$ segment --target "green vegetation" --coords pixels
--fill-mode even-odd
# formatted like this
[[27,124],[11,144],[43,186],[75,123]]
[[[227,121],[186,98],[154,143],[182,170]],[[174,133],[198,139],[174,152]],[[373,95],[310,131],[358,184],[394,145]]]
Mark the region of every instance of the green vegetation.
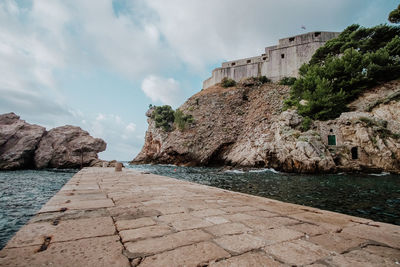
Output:
[[[388,122],[385,120],[378,120],[365,117],[360,117],[360,122],[364,123],[365,126],[372,128],[374,136],[378,136],[383,140],[385,140],[388,138],[398,139],[400,138],[400,134],[394,133],[388,129],[387,130]],[[375,145],[377,141],[376,141],[375,137],[371,140]]]
[[186,125],[190,124],[194,122],[194,119],[192,115],[188,115],[184,114],[181,110],[177,109],[174,114],[174,121],[177,126],[180,130],[184,130],[186,126]]
[[154,110],[151,117],[155,122],[156,128],[161,128],[167,132],[173,130],[173,122],[180,130],[184,130],[185,126],[194,122],[194,118],[190,115],[185,115],[182,111],[178,109],[175,112],[169,105],[159,106],[151,106]]
[[[379,25],[371,28],[365,28],[358,25],[352,25],[347,28],[336,38],[329,41],[322,47],[317,50],[308,64],[304,64],[299,71],[300,76],[292,85],[290,97],[285,103],[286,108],[293,106],[297,107],[300,115],[312,119],[325,120],[335,118],[347,110],[347,104],[360,95],[364,90],[380,83],[400,78],[400,26]],[[306,100],[302,106],[300,100]]]
[[389,15],[388,20],[393,23],[400,23],[400,5],[396,8],[398,9],[394,9]]
[[226,78],[226,77],[222,79],[221,83],[222,87],[226,88],[231,87],[237,86],[236,85],[236,81],[232,80],[234,79]]
[[256,80],[257,80],[263,84],[266,83],[270,83],[271,81],[270,79],[265,76],[259,76],[261,77],[257,77]]
[[291,86],[295,83],[296,79],[295,77],[285,77],[283,78],[279,81],[280,86],[281,85],[284,85]]
[[302,120],[301,130],[303,131],[307,131],[311,128],[312,120],[312,119],[308,117],[304,117],[303,122]]

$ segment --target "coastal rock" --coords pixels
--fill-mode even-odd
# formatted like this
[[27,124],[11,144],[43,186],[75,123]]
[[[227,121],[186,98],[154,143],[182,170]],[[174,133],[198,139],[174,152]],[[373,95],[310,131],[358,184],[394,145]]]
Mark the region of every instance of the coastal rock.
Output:
[[5,170],[10,170],[27,168],[31,168],[34,164],[33,159],[35,151],[42,137],[46,131],[44,127],[27,123],[14,113],[0,114],[0,169]]
[[67,125],[55,128],[46,133],[41,140],[35,153],[34,160],[36,168],[77,168],[83,166],[90,166],[92,162],[98,158],[97,153],[104,151],[106,147],[106,143],[101,139],[90,136],[89,133],[83,130],[79,127]]
[[161,163],[181,165],[251,167],[268,167],[288,172],[309,173],[345,171],[386,171],[400,173],[400,122],[399,105],[400,81],[393,81],[369,90],[348,106],[354,111],[343,113],[338,119],[327,121],[314,121],[308,131],[302,131],[303,118],[294,110],[283,111],[283,102],[289,95],[290,87],[269,83],[262,85],[242,82],[236,87],[226,88],[216,85],[203,90],[188,99],[179,109],[185,113],[193,116],[195,122],[183,130],[175,129],[169,133],[157,127],[151,116],[152,108],[146,113],[149,125],[142,150],[132,162],[133,164],[144,163]]

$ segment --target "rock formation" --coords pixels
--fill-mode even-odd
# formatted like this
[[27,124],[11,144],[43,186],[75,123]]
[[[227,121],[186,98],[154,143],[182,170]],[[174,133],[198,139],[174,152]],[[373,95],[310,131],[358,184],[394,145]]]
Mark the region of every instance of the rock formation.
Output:
[[44,127],[27,123],[14,113],[0,114],[0,169],[12,169],[31,168],[35,165],[33,160],[35,151],[39,142],[44,134],[46,130]]
[[36,168],[74,168],[82,166],[89,166],[93,160],[97,159],[97,153],[105,150],[106,144],[102,139],[94,138],[87,132],[78,127],[69,125],[55,128],[46,133],[41,140],[35,153],[34,160]]
[[257,80],[249,79],[232,88],[224,88],[217,85],[201,91],[186,101],[180,108],[186,114],[191,114],[196,122],[183,131],[176,129],[168,133],[155,126],[155,122],[151,119],[152,109],[147,112],[149,127],[146,134],[144,146],[132,163],[165,163],[183,165],[228,165],[236,167],[270,167],[289,172],[309,173],[347,171],[386,171],[400,173],[400,110],[399,105],[400,81],[394,81],[365,92],[361,97],[349,105],[352,111],[342,114],[338,119],[327,121],[314,121],[308,131],[302,131],[303,118],[294,110],[282,111],[284,99],[289,96],[289,87],[275,84],[260,84]]
[[0,170],[28,169],[35,168],[78,168],[82,166],[89,166],[98,162],[98,158],[97,153],[105,150],[107,144],[101,139],[91,137],[88,132],[82,130],[81,128],[73,126],[64,126],[55,128],[47,132],[45,128],[40,126],[27,123],[14,113],[0,115]]

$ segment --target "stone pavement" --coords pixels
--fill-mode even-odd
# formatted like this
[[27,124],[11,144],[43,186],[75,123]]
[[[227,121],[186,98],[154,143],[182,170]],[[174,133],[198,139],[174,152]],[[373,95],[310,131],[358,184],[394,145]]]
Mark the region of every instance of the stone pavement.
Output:
[[317,209],[234,192],[127,169],[117,172],[110,168],[85,168],[75,175],[8,243],[0,253],[0,266],[149,266],[315,266],[400,266],[400,226],[392,225]]

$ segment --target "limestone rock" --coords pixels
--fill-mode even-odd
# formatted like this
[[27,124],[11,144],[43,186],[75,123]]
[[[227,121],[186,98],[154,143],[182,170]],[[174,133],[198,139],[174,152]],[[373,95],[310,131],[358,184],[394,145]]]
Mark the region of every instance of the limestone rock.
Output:
[[79,127],[67,125],[55,128],[46,133],[41,140],[35,153],[34,160],[36,168],[77,168],[81,166],[89,166],[92,162],[98,158],[97,153],[104,151],[106,147],[106,143],[101,139],[90,136],[89,133],[83,130]]
[[[290,87],[269,83],[261,85],[251,80],[240,82],[236,87],[226,88],[215,86],[204,89],[187,100],[179,109],[193,116],[195,123],[183,131],[176,129],[168,133],[157,127],[151,118],[152,108],[146,113],[149,125],[142,150],[132,163],[162,163],[184,165],[225,165],[237,167],[270,167],[287,172],[307,173],[345,171],[386,171],[400,173],[400,116],[399,107],[400,81],[395,81],[373,88],[348,106],[354,111],[343,113],[338,119],[327,121],[314,121],[309,131],[301,131],[303,118],[294,110],[282,111],[284,101],[289,95]],[[328,137],[334,140],[336,144],[329,144]]]
[[0,169],[7,170],[29,168],[33,167],[33,159],[34,153],[42,137],[45,132],[45,128],[40,126],[27,123],[14,113],[0,114]]

